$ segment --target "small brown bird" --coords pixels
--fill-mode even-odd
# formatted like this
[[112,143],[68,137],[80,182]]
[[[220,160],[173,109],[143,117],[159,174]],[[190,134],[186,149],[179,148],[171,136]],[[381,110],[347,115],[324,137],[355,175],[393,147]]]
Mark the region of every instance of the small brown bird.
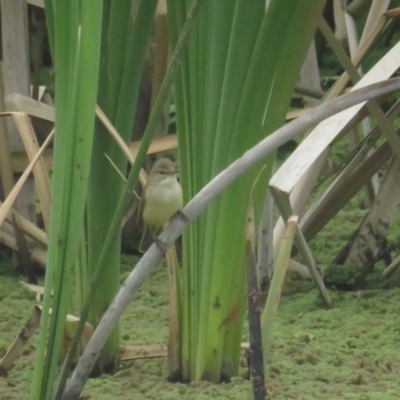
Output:
[[173,162],[166,158],[161,158],[155,164],[152,169],[141,199],[142,217],[145,224],[145,229],[138,249],[144,253],[154,240],[157,234],[159,234],[163,227],[175,213],[179,211],[183,205],[182,189],[177,179],[178,171]]

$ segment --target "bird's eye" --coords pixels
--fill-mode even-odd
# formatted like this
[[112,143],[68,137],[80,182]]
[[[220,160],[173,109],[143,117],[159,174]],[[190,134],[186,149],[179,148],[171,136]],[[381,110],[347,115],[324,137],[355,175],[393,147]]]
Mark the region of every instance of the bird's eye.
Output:
[[164,171],[160,171],[160,174],[163,175],[166,173]]

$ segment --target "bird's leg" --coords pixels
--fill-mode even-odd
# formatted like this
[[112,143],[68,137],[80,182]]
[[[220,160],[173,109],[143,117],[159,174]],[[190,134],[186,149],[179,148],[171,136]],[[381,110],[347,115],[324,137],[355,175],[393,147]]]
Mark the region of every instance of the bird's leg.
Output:
[[169,247],[166,243],[165,243],[157,236],[152,232],[152,237],[154,242],[157,246],[164,254],[164,255],[166,254]]
[[190,222],[188,217],[186,215],[182,210],[178,210],[175,215],[176,216],[180,218],[180,219],[184,221],[182,222],[188,223]]

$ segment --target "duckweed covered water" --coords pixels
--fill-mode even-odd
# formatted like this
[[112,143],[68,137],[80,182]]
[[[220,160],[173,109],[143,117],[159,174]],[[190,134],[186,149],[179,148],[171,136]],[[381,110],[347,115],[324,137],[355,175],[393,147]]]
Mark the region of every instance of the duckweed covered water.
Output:
[[[335,306],[329,310],[324,308],[318,293],[311,283],[303,282],[289,276],[279,310],[266,382],[270,399],[282,400],[291,399],[305,400],[326,398],[331,399],[385,400],[400,399],[400,314],[400,290],[397,286],[389,289],[376,288],[357,292],[331,292]],[[149,359],[125,362],[113,376],[105,375],[89,381],[81,399],[110,400],[152,399],[165,400],[247,399],[250,391],[249,381],[244,378],[247,363],[243,360],[239,376],[226,384],[216,385],[205,382],[197,382],[190,384],[174,384],[167,381],[167,359]],[[124,315],[121,324],[121,345],[167,343],[168,333],[167,273],[163,266],[159,266],[142,288]],[[17,283],[21,278],[13,276],[9,271],[9,260],[3,256],[0,285],[0,351],[2,356],[22,327],[35,303],[34,296]],[[0,378],[0,398],[4,400],[29,400],[30,381],[32,374],[32,355],[36,336],[27,345],[23,355],[17,362],[7,377]],[[133,257],[124,256],[124,276],[134,263]]]

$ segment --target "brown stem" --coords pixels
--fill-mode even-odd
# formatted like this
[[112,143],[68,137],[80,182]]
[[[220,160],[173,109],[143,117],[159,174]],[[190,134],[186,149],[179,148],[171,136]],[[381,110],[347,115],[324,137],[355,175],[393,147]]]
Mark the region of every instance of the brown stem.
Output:
[[260,296],[261,294],[258,285],[256,273],[256,261],[254,252],[251,243],[248,239],[246,242],[246,259],[247,269],[248,291],[248,308],[249,330],[250,337],[249,360],[250,377],[252,384],[254,400],[266,400],[266,395],[264,377],[264,368],[262,342],[260,314]]

